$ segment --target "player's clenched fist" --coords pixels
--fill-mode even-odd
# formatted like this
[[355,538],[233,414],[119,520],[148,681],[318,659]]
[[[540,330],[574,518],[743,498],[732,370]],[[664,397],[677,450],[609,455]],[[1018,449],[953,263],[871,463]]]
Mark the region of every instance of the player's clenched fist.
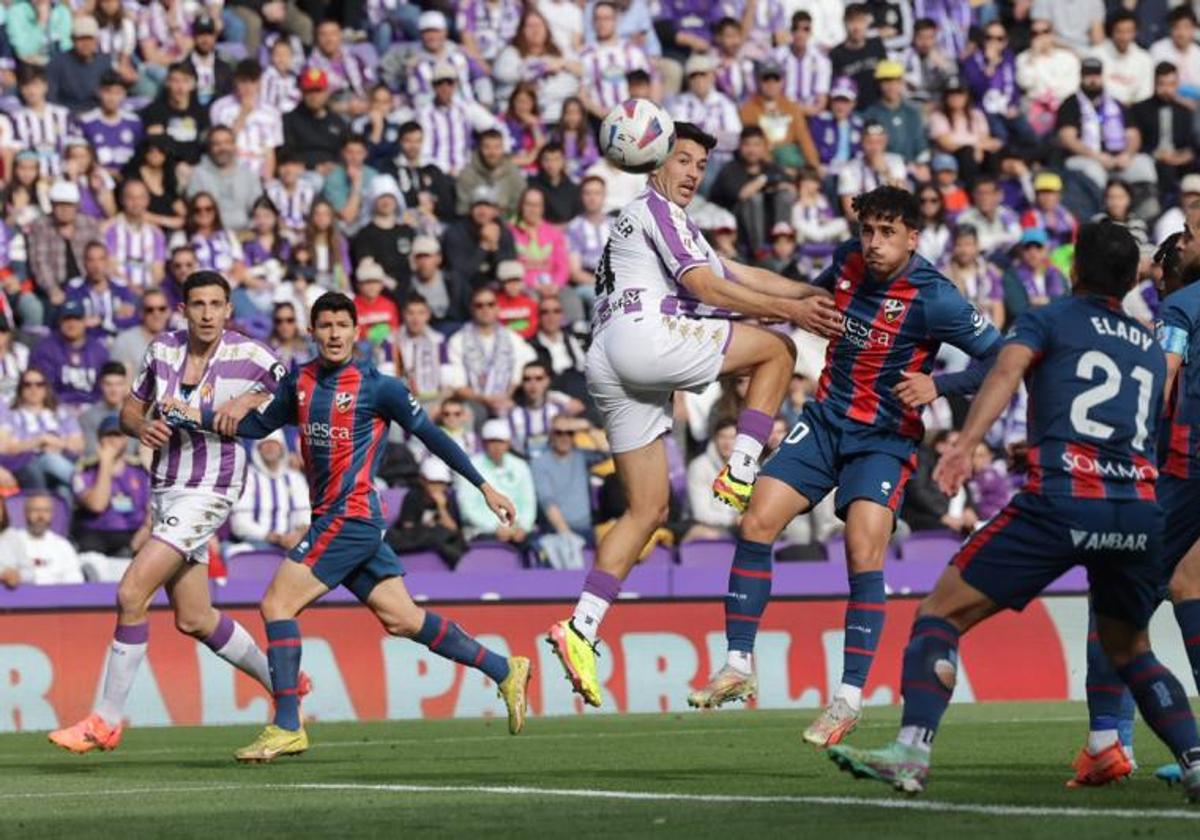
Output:
[[516,521],[516,513],[515,506],[509,498],[496,490],[489,484],[484,483],[480,489],[490,510],[494,513],[502,524],[506,526]]
[[917,409],[932,402],[939,396],[933,377],[921,372],[901,371],[902,380],[892,391],[905,407],[909,409]]
[[841,335],[844,329],[843,319],[832,298],[826,294],[814,294],[802,299],[788,302],[787,319],[802,329],[831,340]]
[[168,444],[171,434],[171,428],[163,419],[144,419],[138,437],[141,443],[149,448],[157,450]]

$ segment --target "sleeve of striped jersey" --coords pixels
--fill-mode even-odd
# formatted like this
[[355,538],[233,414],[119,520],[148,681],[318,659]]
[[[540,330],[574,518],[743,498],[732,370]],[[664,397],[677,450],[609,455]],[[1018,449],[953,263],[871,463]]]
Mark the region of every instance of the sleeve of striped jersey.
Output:
[[651,200],[647,205],[650,216],[648,227],[651,242],[664,265],[671,274],[672,280],[677,281],[687,271],[695,267],[709,265],[708,256],[702,244],[695,239],[688,227],[685,217],[681,214],[672,213],[665,201]]
[[[269,402],[256,411],[252,411],[239,422],[237,429],[237,436],[253,439],[262,439],[286,424],[295,422],[295,396],[297,389],[297,377],[295,372],[289,372],[283,379]],[[214,414],[213,410],[203,410],[201,424],[203,428],[211,430]]]
[[939,284],[932,300],[927,305],[927,331],[931,339],[953,345],[977,360],[983,358],[1000,338],[998,330],[969,302],[949,283]]
[[852,239],[843,243],[836,248],[829,264],[818,276],[811,281],[813,285],[832,291],[845,263],[849,256],[861,247],[858,239]]
[[383,417],[395,421],[418,438],[431,453],[441,459],[453,470],[478,487],[484,483],[483,477],[471,463],[467,454],[443,431],[429,420],[428,415],[399,379],[384,376],[376,393],[376,402]]
[[141,366],[131,388],[131,396],[143,403],[149,402],[154,395],[156,387],[154,369],[154,342],[151,342],[144,354]]
[[273,352],[263,344],[255,347],[255,362],[259,368],[259,372],[256,378],[256,383],[252,390],[261,393],[277,394],[280,384],[288,374],[287,368],[281,363]]
[[1187,360],[1190,343],[1190,336],[1194,326],[1192,319],[1184,307],[1171,296],[1164,303],[1157,325],[1157,337],[1164,352],[1177,355]]

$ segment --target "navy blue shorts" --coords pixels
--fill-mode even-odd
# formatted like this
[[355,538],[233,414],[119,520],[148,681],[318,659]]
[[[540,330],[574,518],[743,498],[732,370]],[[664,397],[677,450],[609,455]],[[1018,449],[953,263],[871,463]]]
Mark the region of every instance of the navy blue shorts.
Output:
[[903,500],[905,487],[917,463],[917,442],[896,434],[836,417],[821,402],[809,401],[804,405],[800,419],[764,466],[761,474],[785,483],[802,495],[815,507],[836,486],[835,506],[838,516],[843,519],[850,504],[857,499],[870,500],[897,512]]
[[326,515],[313,522],[302,540],[287,554],[290,560],[307,565],[321,582],[332,590],[342,584],[364,603],[376,585],[385,579],[404,575],[403,567],[392,549],[384,540],[382,526],[369,520],[349,518],[338,515]]
[[1162,563],[1164,595],[1166,587],[1178,564],[1200,537],[1200,480],[1187,480],[1160,474],[1156,483],[1156,496],[1165,518]]
[[1159,601],[1163,519],[1161,508],[1154,502],[1136,500],[1120,501],[1063,498],[1021,493],[966,542],[952,561],[966,582],[1003,607],[1020,610],[1062,574],[1079,563],[1087,568],[1093,604],[1097,613],[1129,623],[1140,629],[1146,627]]

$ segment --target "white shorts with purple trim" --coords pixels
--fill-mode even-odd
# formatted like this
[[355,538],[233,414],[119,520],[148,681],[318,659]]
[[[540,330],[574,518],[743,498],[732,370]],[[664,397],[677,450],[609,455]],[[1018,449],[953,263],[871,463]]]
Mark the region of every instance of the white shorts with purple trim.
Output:
[[152,537],[176,549],[190,562],[208,564],[208,543],[226,521],[232,508],[233,502],[223,496],[186,489],[168,489],[154,492],[151,499],[152,521]]
[[718,378],[733,331],[732,322],[721,318],[698,318],[648,311],[644,314],[627,313],[614,319],[598,332],[588,352],[587,367],[588,390],[604,417],[604,424],[611,450],[615,453],[628,452],[647,445],[671,430],[673,423],[672,395],[676,390],[700,392]]

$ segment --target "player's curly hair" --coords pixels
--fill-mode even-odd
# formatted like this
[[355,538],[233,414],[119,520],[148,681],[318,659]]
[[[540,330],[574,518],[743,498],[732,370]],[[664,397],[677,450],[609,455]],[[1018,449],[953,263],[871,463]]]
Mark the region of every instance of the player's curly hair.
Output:
[[1139,246],[1130,231],[1124,226],[1108,220],[1083,223],[1078,230],[1074,255],[1077,286],[1089,292],[1119,298],[1123,297],[1133,286],[1136,281],[1140,254]]
[[852,199],[852,206],[859,220],[874,219],[885,221],[901,220],[909,229],[918,230],[921,226],[920,207],[916,197],[913,193],[905,189],[884,184],[868,192],[860,194]]
[[[1153,263],[1161,267],[1163,284],[1169,286],[1188,285],[1189,278],[1181,277],[1182,263],[1181,255],[1179,251],[1178,242],[1183,235],[1183,231],[1178,231],[1165,239],[1159,246],[1153,257]],[[1192,282],[1200,278],[1191,278]]]

